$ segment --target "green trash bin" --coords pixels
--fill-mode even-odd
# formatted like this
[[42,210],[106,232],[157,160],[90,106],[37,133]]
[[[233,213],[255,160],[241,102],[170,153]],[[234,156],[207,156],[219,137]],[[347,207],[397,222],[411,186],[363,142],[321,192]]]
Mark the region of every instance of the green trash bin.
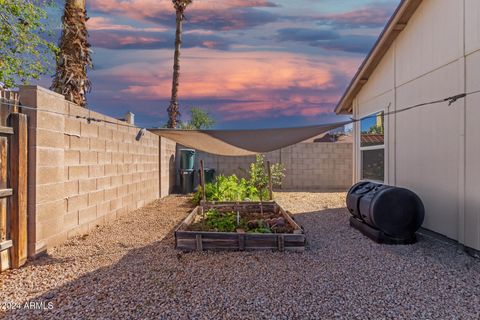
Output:
[[195,171],[193,170],[179,170],[180,178],[180,185],[182,194],[189,194],[193,192],[194,190],[194,175]]
[[[209,168],[204,168],[204,173],[205,183],[213,183],[215,176],[215,169]],[[198,172],[200,176],[201,171],[200,168],[198,171]]]
[[196,150],[190,149],[181,149],[179,150],[180,154],[180,169],[183,170],[192,170],[194,169],[195,151]]

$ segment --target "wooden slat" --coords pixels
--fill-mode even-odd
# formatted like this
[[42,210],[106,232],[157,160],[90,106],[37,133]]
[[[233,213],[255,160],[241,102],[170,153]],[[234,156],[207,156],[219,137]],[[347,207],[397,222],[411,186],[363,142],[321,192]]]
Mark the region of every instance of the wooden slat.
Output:
[[[10,193],[11,195],[11,189],[7,189],[8,171],[8,138],[0,136],[0,194],[5,194]],[[7,207],[8,199],[0,196],[0,242],[10,241],[8,240],[9,233],[9,228],[7,212]],[[5,251],[0,252],[0,272],[10,268],[10,256],[8,250],[3,250]],[[10,192],[5,192],[5,190],[9,190]]]
[[271,171],[271,166],[270,161],[267,161],[267,165],[268,179],[269,197],[269,198],[272,202],[273,198],[273,187]]
[[0,189],[0,198],[3,198],[11,196],[13,194],[13,190],[11,189]]
[[27,255],[27,164],[27,152],[28,148],[27,135],[27,117],[23,114],[14,113],[10,115],[10,126],[13,127],[15,133],[10,140],[9,152],[10,164],[10,185],[14,192],[13,196],[10,199],[10,237],[13,242],[13,247],[11,251],[12,268],[18,268],[26,263]]
[[200,160],[200,183],[202,190],[202,200],[205,201],[206,201],[205,181],[204,166],[204,161],[202,160]]
[[292,218],[284,209],[280,207],[280,212],[284,217],[294,228],[294,233],[299,234],[303,233],[303,231],[301,228]]
[[199,251],[203,251],[202,235],[197,234],[196,237],[196,250]]
[[14,133],[14,132],[13,128],[9,127],[0,126],[0,135],[13,135]]
[[13,246],[13,242],[10,240],[6,240],[2,242],[0,242],[0,252],[4,251],[12,247]]
[[278,246],[278,250],[281,252],[284,252],[285,246],[285,240],[283,235],[279,235],[277,239]]

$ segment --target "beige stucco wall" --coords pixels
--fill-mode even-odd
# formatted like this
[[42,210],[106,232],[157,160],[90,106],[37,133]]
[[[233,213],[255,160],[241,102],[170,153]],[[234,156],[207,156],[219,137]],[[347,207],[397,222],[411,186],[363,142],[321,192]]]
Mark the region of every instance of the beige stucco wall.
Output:
[[[62,96],[40,87],[31,86],[20,88],[21,104],[36,107],[38,111],[26,111],[29,123],[29,195],[28,199],[29,239],[29,256],[34,255],[75,235],[86,233],[97,225],[116,218],[159,198],[159,137],[147,131],[138,142],[136,137],[140,129],[135,127],[126,127],[124,122],[79,107],[66,101]],[[75,116],[84,116],[111,121],[113,124],[101,122],[88,122]],[[70,115],[67,116],[42,112],[42,109]]]
[[[477,121],[480,117],[480,94],[456,101],[451,107],[447,103],[432,105],[386,117],[386,183],[408,187],[418,193],[426,205],[426,215],[424,227],[443,234],[475,249],[480,249],[480,150],[478,146],[480,131]],[[381,110],[392,111],[420,103],[480,89],[480,1],[474,0],[457,1],[445,0],[424,0],[406,27],[396,40],[354,101],[354,115],[359,118]],[[355,125],[354,178],[359,180],[360,160],[358,133],[359,128]]]
[[[273,163],[282,163],[286,169],[286,176],[282,185],[282,189],[287,190],[322,190],[335,191],[340,190],[345,191],[352,185],[352,143],[300,143],[295,145],[280,149],[266,154],[266,160],[270,160]],[[205,167],[216,169],[217,173],[226,175],[235,174],[240,177],[245,177],[251,163],[255,161],[255,156],[235,157],[218,156],[201,152],[199,152],[196,158],[198,168],[198,161],[203,158]]]

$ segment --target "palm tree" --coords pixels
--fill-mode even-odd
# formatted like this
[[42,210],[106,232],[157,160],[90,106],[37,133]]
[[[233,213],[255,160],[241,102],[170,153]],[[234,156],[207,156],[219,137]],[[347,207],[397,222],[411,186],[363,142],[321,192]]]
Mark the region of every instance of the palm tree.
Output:
[[67,100],[71,101],[82,107],[86,107],[86,93],[90,90],[91,84],[87,76],[87,69],[92,67],[92,63],[90,46],[88,42],[88,32],[86,26],[86,22],[88,19],[86,12],[86,0],[66,0],[62,22],[62,33],[59,46],[60,50],[57,59],[57,64],[56,71],[51,88],[52,90],[65,96]]
[[179,115],[178,96],[178,92],[180,69],[180,49],[182,41],[181,39],[182,33],[182,28],[184,17],[185,19],[184,12],[188,5],[192,3],[192,0],[172,0],[174,7],[176,11],[176,28],[175,47],[174,60],[173,73],[172,88],[170,104],[167,110],[169,115],[168,128],[177,128],[177,116]]

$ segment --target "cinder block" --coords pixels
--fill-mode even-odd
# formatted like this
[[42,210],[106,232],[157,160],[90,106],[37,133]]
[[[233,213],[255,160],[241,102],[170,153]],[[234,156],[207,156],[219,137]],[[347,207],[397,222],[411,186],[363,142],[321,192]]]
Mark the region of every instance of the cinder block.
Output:
[[104,197],[105,201],[109,201],[117,198],[117,188],[109,188],[104,190]]
[[105,164],[105,172],[104,172],[106,176],[110,176],[118,174],[117,173],[117,165],[115,164]]
[[73,181],[68,181],[64,182],[65,196],[66,198],[79,194],[79,181],[77,180],[71,180]]
[[108,141],[113,139],[113,130],[109,128],[102,126],[98,128],[100,129],[99,130],[98,134],[99,138],[103,139]]
[[47,184],[52,183],[59,183],[64,181],[64,169],[63,165],[58,167],[42,167],[37,170],[37,179],[36,181],[37,185]]
[[71,166],[69,167],[68,168],[68,179],[70,180],[87,179],[89,176],[88,166]]
[[121,208],[122,208],[122,198],[118,198],[110,201],[110,211],[115,211]]
[[79,224],[82,225],[82,224],[90,222],[96,219],[97,209],[97,207],[96,206],[92,206],[84,209],[79,210]]
[[98,155],[98,163],[101,164],[110,164],[112,161],[112,157],[111,153],[107,152],[99,152]]
[[79,225],[79,212],[77,211],[73,211],[75,212],[71,212],[64,215],[64,222],[63,229],[68,230],[69,230]]
[[74,165],[79,165],[80,163],[80,151],[74,150],[65,150],[64,155],[64,161],[65,165],[69,166]]
[[98,191],[92,192],[88,194],[88,205],[90,206],[98,204],[103,202],[104,200],[104,192],[105,191],[102,190]]
[[36,205],[35,214],[36,212],[36,217],[37,221],[47,220],[63,216],[66,210],[66,199],[60,199],[58,200],[57,200]]
[[88,150],[89,148],[89,139],[84,137],[78,138],[80,137],[71,136],[70,139],[70,149],[73,150]]
[[110,142],[109,140],[107,144],[106,142],[106,151],[109,152],[118,152],[118,142],[115,142],[110,140]]
[[98,138],[90,138],[90,150],[99,151],[106,151],[106,140],[105,140]]
[[104,165],[100,165],[96,164],[98,165],[92,165],[88,166],[89,176],[91,178],[95,178],[104,176]]
[[37,129],[46,129],[59,132],[64,132],[64,116],[45,112],[37,112],[36,125]]
[[125,185],[131,184],[133,180],[133,175],[131,174],[126,174],[128,175],[123,175],[122,178],[122,183]]
[[35,131],[35,146],[55,148],[63,149],[64,147],[64,135],[56,131],[53,131],[45,129],[41,129],[37,128]]
[[82,165],[93,164],[97,164],[98,162],[98,153],[95,151],[82,151],[80,155],[80,162]]
[[87,207],[88,205],[88,196],[87,194],[83,194],[81,195],[73,196],[68,198],[67,201],[67,211],[70,212],[83,209]]
[[117,186],[122,185],[122,176],[111,176],[110,180],[111,186]]
[[97,190],[103,190],[110,187],[111,183],[111,178],[109,177],[101,177],[96,179],[97,185]]
[[97,124],[93,123],[91,123],[81,122],[81,129],[80,127],[82,137],[98,137],[98,128]]
[[63,148],[61,149],[50,149],[38,148],[36,149],[37,159],[37,164],[39,167],[54,166],[63,166],[64,164],[64,152]]
[[119,198],[123,197],[128,194],[128,185],[119,185],[121,186],[117,187],[117,195]]
[[80,122],[78,119],[67,117],[65,117],[65,125],[64,129],[66,134],[73,135],[80,135]]
[[37,185],[36,188],[36,203],[39,204],[47,202],[55,201],[60,199],[64,199],[65,197],[64,183],[51,183],[53,184]]
[[97,183],[96,185],[97,179],[81,179],[83,180],[79,180],[79,190],[80,194],[88,193],[93,191],[97,190]]
[[63,228],[63,218],[62,216],[60,217],[56,217],[49,219],[43,219],[38,221],[36,227],[36,236],[37,240],[44,239],[46,239],[55,235],[61,232]]
[[[111,212],[110,209],[110,204],[108,200],[107,202],[105,202],[97,204],[97,217],[106,216]],[[110,217],[112,216],[111,214]],[[114,215],[115,217],[115,214]]]

